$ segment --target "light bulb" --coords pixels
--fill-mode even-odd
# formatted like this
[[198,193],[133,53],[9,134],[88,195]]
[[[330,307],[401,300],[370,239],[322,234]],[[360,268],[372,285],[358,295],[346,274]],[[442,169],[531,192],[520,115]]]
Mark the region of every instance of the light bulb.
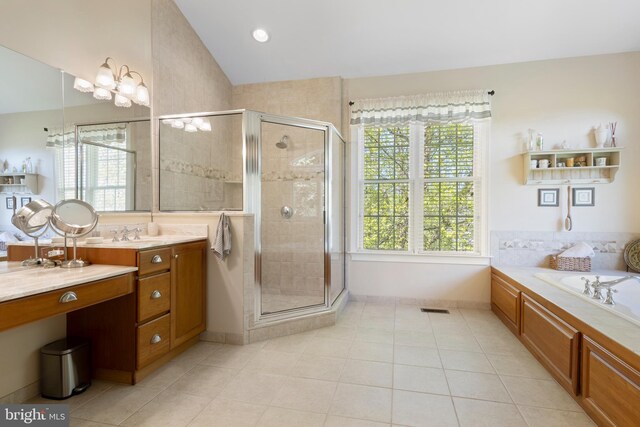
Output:
[[181,121],[182,119],[183,123],[188,124],[192,122],[192,118],[182,118]]
[[99,86],[107,89],[111,89],[115,88],[115,78],[112,70],[106,61],[100,67],[96,76],[95,83]]
[[102,87],[96,87],[94,92],[93,95],[94,98],[100,100],[110,100],[112,99],[112,95],[110,91],[109,90]]
[[213,129],[209,120],[203,120],[202,124],[199,126],[198,127],[199,130],[204,131],[210,131]]
[[199,117],[194,117],[196,118],[193,118],[191,123],[195,126],[198,127],[200,127],[204,121],[203,118]]
[[178,120],[173,121],[172,125],[172,128],[180,129],[184,128],[184,123],[180,120],[176,119]]
[[162,123],[166,125],[171,125],[173,124],[173,120],[171,119],[164,119],[163,118]]
[[86,80],[76,77],[74,80],[74,89],[78,90],[78,91],[87,93],[88,92],[93,92],[94,90],[94,85],[90,82]]
[[258,28],[253,31],[252,35],[255,40],[261,43],[266,43],[269,39],[269,35],[266,30],[265,30],[261,28]]
[[144,106],[149,106],[150,102],[150,98],[149,91],[145,84],[144,83],[140,83],[137,87],[135,97],[132,99],[138,104]]
[[118,86],[118,91],[123,95],[128,96],[132,96],[136,91],[136,84],[133,78],[130,73],[126,73],[120,80]]
[[190,123],[189,123],[184,126],[184,130],[187,132],[197,132],[198,129],[197,128],[194,124]]
[[115,95],[115,105],[118,107],[131,107],[132,104],[130,99],[118,93],[116,94]]

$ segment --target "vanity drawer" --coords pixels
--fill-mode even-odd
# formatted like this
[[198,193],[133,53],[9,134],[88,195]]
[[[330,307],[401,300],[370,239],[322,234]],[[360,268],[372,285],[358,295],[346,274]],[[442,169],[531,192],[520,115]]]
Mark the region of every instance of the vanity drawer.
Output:
[[140,251],[138,256],[139,276],[142,276],[169,269],[171,262],[171,248],[164,248],[162,249],[144,251]]
[[169,272],[161,274],[139,279],[138,285],[137,302],[138,309],[137,318],[138,322],[142,322],[150,318],[170,310],[171,300],[171,274]]
[[137,368],[140,369],[170,351],[170,313],[157,319],[147,323],[137,328]]
[[45,293],[0,303],[0,331],[33,321],[77,310],[92,305],[128,294],[133,293],[133,274],[130,273],[116,277],[88,283]]

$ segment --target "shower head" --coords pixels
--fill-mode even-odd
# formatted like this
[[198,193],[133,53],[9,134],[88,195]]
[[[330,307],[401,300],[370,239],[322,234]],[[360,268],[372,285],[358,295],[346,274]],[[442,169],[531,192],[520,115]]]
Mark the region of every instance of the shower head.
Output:
[[276,147],[280,149],[284,149],[288,148],[289,143],[290,139],[288,135],[283,135],[281,139],[281,140],[276,143]]

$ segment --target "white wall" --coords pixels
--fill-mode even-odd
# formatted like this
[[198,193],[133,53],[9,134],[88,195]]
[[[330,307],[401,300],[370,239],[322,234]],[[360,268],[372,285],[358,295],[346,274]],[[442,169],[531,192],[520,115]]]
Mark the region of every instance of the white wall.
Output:
[[[589,132],[592,126],[611,121],[618,121],[618,145],[624,147],[622,166],[613,184],[596,186],[596,207],[572,210],[575,231],[640,232],[640,199],[635,192],[640,179],[640,168],[635,167],[640,161],[640,52],[623,54],[607,55],[392,76],[344,80],[344,101],[438,91],[483,88],[496,90],[492,103],[492,131],[489,173],[489,230],[506,230],[560,231],[563,209],[537,208],[537,186],[523,186],[523,168],[522,163],[523,138],[530,127],[543,132],[547,148],[564,140],[577,147],[594,146]],[[350,289],[354,294],[477,301],[489,301],[489,276],[482,268],[473,274],[474,268],[448,265],[427,264],[383,263],[352,261],[350,265]],[[344,109],[343,122],[348,123],[349,106]]]
[[151,87],[152,62],[151,57],[151,0],[113,0],[106,3],[100,0],[70,0],[58,1],[36,0],[3,0],[0,16],[0,44],[52,66],[93,82],[98,68],[107,57],[113,57],[118,66],[126,64],[143,75],[148,87]]
[[[41,198],[51,202],[55,201],[54,163],[55,151],[45,148],[47,137],[44,127],[60,127],[62,122],[62,110],[57,110],[31,112],[0,115],[0,162],[7,160],[11,171],[15,167],[21,172],[21,166],[26,157],[31,157],[31,161],[35,170],[39,175],[38,180],[39,191],[35,195],[20,194],[16,195],[20,207],[20,196],[29,196],[33,198]],[[3,193],[0,196],[0,225],[9,226],[13,210],[6,209],[5,198],[11,195]]]

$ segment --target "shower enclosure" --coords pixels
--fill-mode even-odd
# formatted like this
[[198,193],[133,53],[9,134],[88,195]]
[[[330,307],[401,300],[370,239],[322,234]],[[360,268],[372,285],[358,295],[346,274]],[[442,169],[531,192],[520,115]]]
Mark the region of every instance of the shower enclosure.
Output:
[[[345,142],[332,124],[319,121],[274,115],[245,110],[161,117],[160,131],[160,210],[201,210],[210,211],[239,210],[254,215],[255,277],[254,308],[256,323],[278,320],[330,309],[345,288],[345,187],[344,170]],[[204,132],[185,132],[183,126],[195,120],[199,125],[203,119],[212,126]],[[190,197],[191,190],[205,197]],[[176,148],[175,140],[183,142],[181,148]]]

